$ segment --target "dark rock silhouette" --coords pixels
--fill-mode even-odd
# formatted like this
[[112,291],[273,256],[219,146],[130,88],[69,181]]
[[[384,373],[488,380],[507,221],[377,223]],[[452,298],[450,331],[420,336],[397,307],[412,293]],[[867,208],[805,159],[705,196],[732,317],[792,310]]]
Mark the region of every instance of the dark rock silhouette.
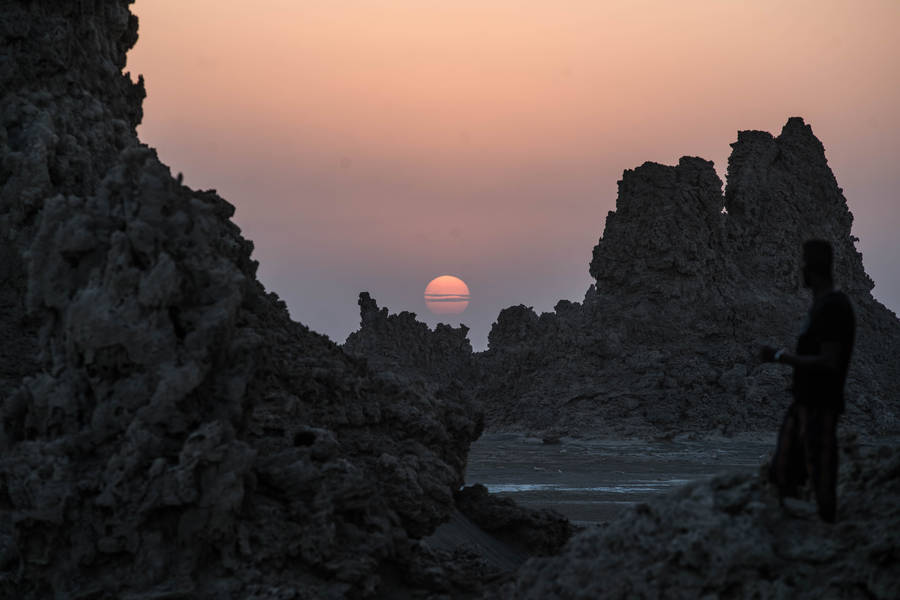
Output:
[[461,337],[466,330],[441,325],[432,333],[409,313],[390,318],[363,303],[362,327],[346,345],[356,354],[396,371],[446,382],[448,372],[468,382],[484,406],[487,428],[569,432],[573,434],[672,435],[683,432],[776,431],[782,409],[789,401],[790,372],[758,361],[756,348],[767,340],[778,347],[794,340],[808,306],[808,294],[800,285],[800,247],[810,237],[830,240],[835,250],[835,282],[852,299],[860,326],[847,386],[848,414],[844,424],[866,433],[900,431],[900,361],[900,320],[870,295],[873,283],[866,274],[851,231],[852,216],[826,160],[823,146],[801,118],[790,118],[778,137],[759,131],[740,131],[728,165],[728,184],[724,191],[711,161],[684,156],[675,167],[649,163],[623,173],[615,212],[608,213],[604,234],[595,247],[589,269],[595,280],[581,304],[561,299],[552,313],[537,314],[524,304],[502,309],[488,337],[488,350],[468,357]]
[[725,193],[710,161],[685,156],[674,168],[649,162],[625,173],[620,183],[616,212],[609,212],[603,236],[594,249],[589,271],[596,281],[580,304],[561,300],[554,312],[538,315],[523,305],[502,310],[490,334],[488,350],[477,356],[482,375],[478,396],[485,402],[488,428],[560,428],[576,432],[658,435],[683,431],[775,431],[781,409],[788,401],[789,372],[759,363],[754,354],[759,343],[769,340],[780,346],[796,338],[809,298],[800,285],[800,247],[809,238],[829,239],[835,250],[835,282],[852,297],[860,323],[848,383],[848,419],[850,426],[869,432],[897,432],[900,389],[900,320],[871,296],[872,282],[865,272],[851,233],[852,216],[825,159],[824,148],[801,118],[790,118],[779,137],[756,131],[740,131],[731,156]]
[[436,383],[442,386],[455,385],[474,381],[476,365],[472,352],[471,344],[467,338],[468,328],[464,325],[456,328],[445,324],[438,324],[433,331],[425,324],[416,320],[416,314],[405,311],[395,315],[390,315],[387,308],[379,308],[376,301],[366,291],[359,295],[361,319],[360,329],[349,336],[342,347],[351,355],[365,358],[370,365],[383,373],[392,373],[408,382],[413,380]]
[[135,135],[145,88],[121,72],[138,30],[128,2],[4,1],[0,1],[0,281],[2,364],[0,371],[0,598],[160,597],[326,598],[380,594],[385,588],[415,584],[419,541],[455,511],[453,493],[462,483],[468,445],[480,432],[481,415],[469,397],[407,386],[368,367],[325,338],[290,320],[285,305],[257,283],[251,245],[229,219],[235,209],[214,192],[185,188]]

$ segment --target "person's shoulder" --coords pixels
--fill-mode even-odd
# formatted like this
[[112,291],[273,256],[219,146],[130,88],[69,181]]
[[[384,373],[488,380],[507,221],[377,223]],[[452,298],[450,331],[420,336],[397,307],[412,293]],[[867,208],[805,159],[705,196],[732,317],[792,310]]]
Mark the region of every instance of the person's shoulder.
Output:
[[833,313],[838,312],[851,315],[854,313],[853,304],[849,296],[844,292],[840,290],[834,290],[827,295],[824,299],[823,306],[828,312]]

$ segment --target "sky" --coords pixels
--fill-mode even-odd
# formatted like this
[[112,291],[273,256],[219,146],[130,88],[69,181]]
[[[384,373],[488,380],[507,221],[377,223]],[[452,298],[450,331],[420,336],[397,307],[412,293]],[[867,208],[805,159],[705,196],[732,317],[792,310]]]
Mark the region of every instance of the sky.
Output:
[[[778,134],[789,116],[802,116],[825,146],[828,161],[855,217],[853,230],[877,299],[900,314],[900,108],[900,3],[895,0],[754,0],[452,0],[139,0],[132,6],[140,21],[139,38],[125,70],[145,76],[148,95],[138,133],[191,188],[214,189],[236,207],[235,221],[254,244],[261,282],[286,302],[293,318],[341,343],[359,326],[358,293],[365,290],[392,312],[413,311],[428,325],[464,323],[475,350],[486,349],[488,332],[503,307],[521,304],[549,312],[560,298],[580,301],[592,281],[587,268],[624,170],[651,161],[674,165],[683,154],[712,159],[723,181],[730,147],[739,130],[758,129]],[[425,306],[424,287],[438,275],[455,275],[469,284],[470,304],[460,315],[432,315]]]

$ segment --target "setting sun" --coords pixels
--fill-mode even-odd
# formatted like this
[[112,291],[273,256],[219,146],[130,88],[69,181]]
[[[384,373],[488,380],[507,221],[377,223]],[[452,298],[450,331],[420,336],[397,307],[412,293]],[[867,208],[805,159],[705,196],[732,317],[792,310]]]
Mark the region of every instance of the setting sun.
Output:
[[425,289],[424,296],[427,308],[434,314],[459,314],[466,310],[469,303],[470,295],[469,289],[465,282],[457,277],[449,275],[442,275],[432,280]]

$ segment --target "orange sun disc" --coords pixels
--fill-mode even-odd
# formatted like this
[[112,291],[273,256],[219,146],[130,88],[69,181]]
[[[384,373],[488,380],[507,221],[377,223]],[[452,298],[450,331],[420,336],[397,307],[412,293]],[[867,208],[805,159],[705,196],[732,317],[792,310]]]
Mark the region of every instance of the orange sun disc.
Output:
[[467,308],[470,298],[470,291],[465,282],[459,278],[451,275],[442,275],[431,280],[425,290],[424,295],[426,306],[432,313],[441,315],[446,314],[460,314]]

